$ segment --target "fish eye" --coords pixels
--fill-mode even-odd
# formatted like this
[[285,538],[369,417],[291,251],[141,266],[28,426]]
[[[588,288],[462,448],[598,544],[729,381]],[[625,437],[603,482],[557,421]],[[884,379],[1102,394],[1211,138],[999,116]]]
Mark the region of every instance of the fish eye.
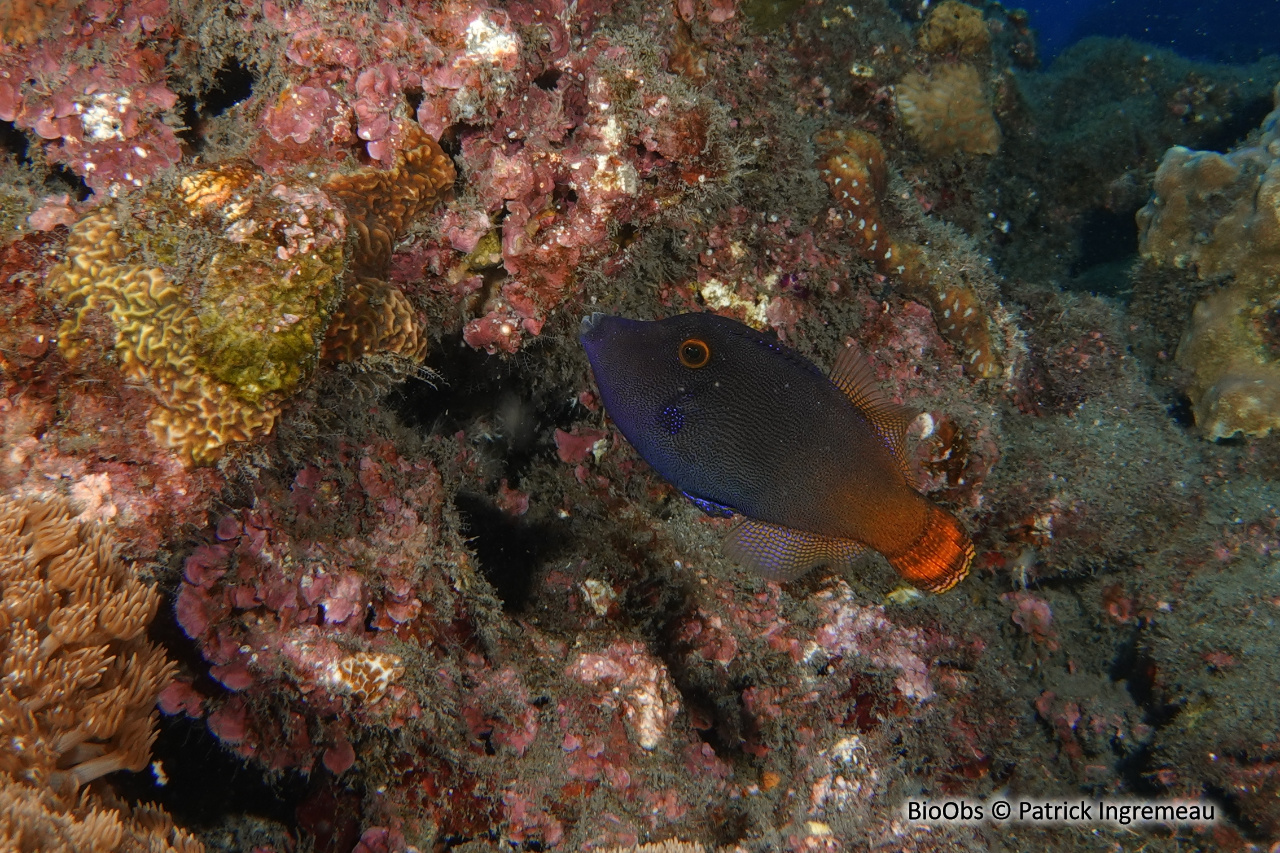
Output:
[[692,369],[702,368],[710,361],[710,349],[707,343],[700,339],[690,337],[681,343],[678,351],[681,364]]

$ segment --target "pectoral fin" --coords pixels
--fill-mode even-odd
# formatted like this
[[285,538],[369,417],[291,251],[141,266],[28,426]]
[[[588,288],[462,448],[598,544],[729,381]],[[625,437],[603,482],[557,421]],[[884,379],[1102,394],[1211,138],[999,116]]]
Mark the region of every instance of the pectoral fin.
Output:
[[725,518],[730,517],[735,514],[734,510],[726,506],[710,500],[696,496],[688,492],[681,492],[685,497],[696,506],[705,514],[712,517],[718,517]]
[[797,578],[813,568],[825,564],[837,569],[849,568],[857,556],[867,549],[857,541],[818,535],[751,519],[745,519],[730,532],[725,542],[725,552],[727,556],[764,577],[781,582]]

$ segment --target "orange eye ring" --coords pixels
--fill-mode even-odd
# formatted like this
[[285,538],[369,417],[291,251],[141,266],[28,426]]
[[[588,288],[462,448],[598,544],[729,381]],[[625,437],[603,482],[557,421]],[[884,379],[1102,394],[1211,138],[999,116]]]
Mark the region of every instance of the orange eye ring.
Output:
[[679,360],[686,368],[697,369],[704,367],[709,363],[711,353],[708,344],[699,338],[689,338],[681,343],[678,350]]

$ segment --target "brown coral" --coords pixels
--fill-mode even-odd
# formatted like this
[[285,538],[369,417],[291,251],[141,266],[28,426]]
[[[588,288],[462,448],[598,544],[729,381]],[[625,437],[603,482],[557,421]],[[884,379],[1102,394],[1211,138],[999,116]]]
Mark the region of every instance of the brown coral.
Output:
[[365,277],[343,288],[348,222],[355,236],[351,268],[364,275],[381,275],[403,230],[447,195],[455,178],[452,163],[439,146],[414,125],[411,147],[400,154],[391,170],[368,168],[332,178],[324,189],[299,181],[273,179],[248,162],[231,162],[186,173],[173,182],[159,183],[137,198],[106,205],[73,226],[64,261],[51,271],[47,285],[67,313],[59,335],[59,349],[71,360],[83,354],[90,340],[84,324],[99,308],[111,320],[118,363],[126,379],[148,390],[156,400],[149,426],[158,443],[198,465],[214,461],[234,442],[250,441],[270,432],[284,402],[304,386],[323,356],[330,363],[382,352],[420,363],[426,352],[426,334],[406,296],[390,284]]
[[991,37],[980,10],[958,0],[945,0],[933,8],[919,31],[918,40],[921,49],[931,54],[952,54],[964,56],[974,56],[984,52],[990,47]]
[[821,133],[817,141],[826,151],[822,164],[822,175],[833,197],[843,210],[843,217],[858,253],[884,275],[897,278],[907,296],[929,305],[942,335],[962,352],[966,372],[989,379],[999,376],[1003,368],[990,329],[991,315],[973,288],[962,280],[946,280],[934,272],[935,266],[925,246],[893,239],[884,226],[882,205],[887,179],[886,159],[882,146],[876,138],[862,131],[850,130]]
[[995,154],[1000,145],[1001,137],[988,94],[977,69],[968,62],[937,67],[928,75],[912,72],[905,76],[896,88],[896,102],[907,128],[923,149],[934,156]]
[[23,45],[33,42],[48,32],[52,25],[58,23],[64,16],[70,4],[69,0],[8,0],[0,6],[0,43],[15,45]]
[[406,123],[406,143],[390,170],[367,168],[355,172],[333,175],[325,185],[325,190],[342,201],[347,210],[356,239],[352,260],[354,269],[359,273],[377,276],[382,275],[390,259],[394,245],[409,224],[450,196],[456,176],[453,163],[434,140],[415,123]]
[[76,521],[66,501],[0,498],[0,738],[7,746],[0,753],[0,848],[8,850],[200,850],[200,845],[155,809],[117,810],[84,787],[95,779],[120,770],[138,771],[148,764],[154,733],[156,695],[172,676],[174,665],[143,636],[160,598],[112,553],[112,544],[100,529]]
[[125,804],[111,805],[88,791],[71,800],[60,799],[50,791],[30,787],[0,775],[0,849],[7,851],[41,851],[45,853],[94,853],[202,853],[204,846],[186,831],[176,827],[167,813],[155,807],[142,805],[131,808]]
[[396,356],[418,364],[425,358],[428,344],[423,328],[410,302],[398,288],[380,279],[359,278],[349,287],[346,301],[335,317],[324,343],[323,359],[328,362],[353,362],[366,355],[381,354]]
[[56,786],[73,788],[120,769],[138,770],[147,765],[153,734],[155,697],[174,670],[162,651],[145,640],[144,633],[158,606],[159,596],[111,553],[111,544],[100,531],[77,523],[65,501],[0,500],[0,681],[0,738],[23,748],[0,753],[0,771]]

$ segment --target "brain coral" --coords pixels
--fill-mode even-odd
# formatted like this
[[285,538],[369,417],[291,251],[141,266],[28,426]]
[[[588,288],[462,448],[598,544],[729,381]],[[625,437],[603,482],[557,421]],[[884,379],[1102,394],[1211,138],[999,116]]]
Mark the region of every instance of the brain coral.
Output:
[[[84,321],[99,309],[111,319],[118,364],[127,379],[149,389],[156,401],[150,424],[157,442],[199,465],[217,459],[231,442],[252,440],[271,431],[283,402],[302,387],[320,361],[351,361],[366,355],[389,354],[417,363],[426,355],[426,335],[417,313],[400,290],[371,276],[383,274],[395,242],[414,220],[435,206],[453,188],[454,168],[437,144],[414,125],[410,147],[399,153],[391,170],[365,168],[333,176],[323,187],[304,180],[273,178],[247,162],[232,162],[190,172],[93,211],[73,226],[63,262],[51,271],[47,285],[67,313],[59,334],[59,348],[70,360],[82,355],[89,341]],[[363,274],[350,283],[343,281],[347,266]],[[346,249],[349,222],[355,237],[350,257]]]
[[70,359],[79,355],[85,339],[80,333],[87,311],[102,308],[116,328],[115,349],[126,378],[149,386],[158,401],[150,423],[156,440],[200,464],[216,458],[228,442],[247,440],[271,430],[281,401],[296,390],[317,363],[321,341],[342,295],[339,279],[345,259],[346,220],[341,210],[318,187],[272,181],[248,164],[234,163],[191,173],[174,182],[161,182],[137,198],[116,202],[89,214],[72,228],[65,262],[52,269],[47,285],[69,311],[59,333],[59,346]]
[[1187,392],[1193,405],[1197,426],[1204,436],[1213,440],[1238,434],[1261,436],[1280,425],[1280,344],[1277,338],[1277,319],[1280,315],[1280,261],[1280,109],[1276,109],[1265,118],[1259,135],[1250,143],[1225,154],[1174,147],[1167,151],[1156,174],[1153,198],[1138,214],[1141,253],[1146,263],[1155,267],[1191,270],[1203,281],[1226,283],[1197,305],[1177,351],[1177,362],[1192,373]]
[[436,142],[415,123],[405,122],[406,145],[390,170],[364,169],[331,177],[323,189],[342,202],[349,214],[357,239],[352,261],[356,270],[364,274],[381,275],[389,261],[394,243],[412,221],[433,208],[451,194],[456,175],[453,163]]
[[913,72],[906,75],[896,88],[896,103],[908,130],[924,150],[935,156],[944,156],[957,153],[993,155],[999,148],[1001,137],[988,94],[977,69],[969,63],[937,66],[929,75]]

